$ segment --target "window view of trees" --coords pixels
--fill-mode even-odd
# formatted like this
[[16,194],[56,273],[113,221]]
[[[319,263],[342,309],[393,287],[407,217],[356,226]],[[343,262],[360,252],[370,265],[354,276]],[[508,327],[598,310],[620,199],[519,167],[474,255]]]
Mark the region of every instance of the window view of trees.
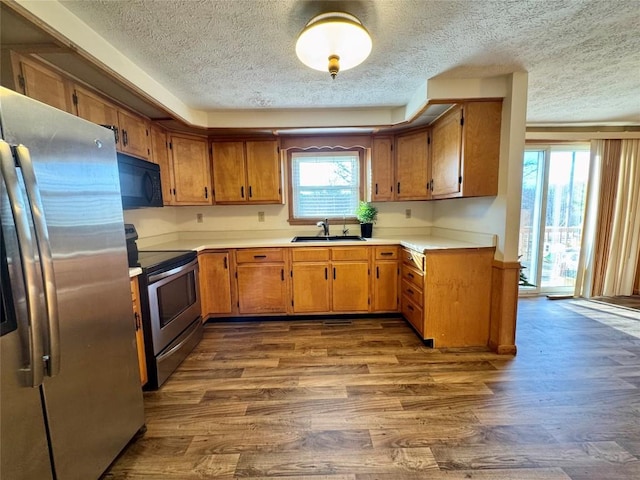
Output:
[[336,152],[328,154],[316,153],[294,153],[292,159],[292,195],[294,218],[312,218],[353,216],[360,199],[360,161],[358,152]]
[[574,287],[581,244],[590,154],[588,148],[567,148],[553,147],[545,149],[527,150],[524,157],[520,241],[521,262],[525,268],[528,281],[540,288]]

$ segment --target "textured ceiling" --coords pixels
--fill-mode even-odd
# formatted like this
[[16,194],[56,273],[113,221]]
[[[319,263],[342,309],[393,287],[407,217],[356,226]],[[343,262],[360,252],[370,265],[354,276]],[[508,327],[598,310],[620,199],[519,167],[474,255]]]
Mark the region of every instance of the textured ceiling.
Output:
[[[434,77],[483,77],[519,71],[529,72],[528,124],[597,123],[640,123],[640,1],[636,0],[461,0],[298,1],[294,0],[61,0],[63,5],[190,107],[202,110],[225,109],[286,109],[290,108],[404,106],[427,79]],[[295,39],[302,28],[315,14],[339,9],[356,15],[371,33],[374,51],[362,66],[339,74],[334,82],[329,75],[304,67],[295,56]]]

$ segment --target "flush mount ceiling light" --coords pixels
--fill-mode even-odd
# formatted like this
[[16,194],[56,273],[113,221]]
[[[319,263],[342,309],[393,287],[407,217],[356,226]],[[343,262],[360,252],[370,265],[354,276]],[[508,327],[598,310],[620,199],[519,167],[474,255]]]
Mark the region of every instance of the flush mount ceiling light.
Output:
[[319,15],[310,20],[299,36],[296,45],[296,53],[301,62],[313,69],[321,71],[329,71],[334,80],[339,70],[348,70],[362,63],[370,54],[372,47],[371,37],[360,21],[355,16],[341,12],[331,12]]

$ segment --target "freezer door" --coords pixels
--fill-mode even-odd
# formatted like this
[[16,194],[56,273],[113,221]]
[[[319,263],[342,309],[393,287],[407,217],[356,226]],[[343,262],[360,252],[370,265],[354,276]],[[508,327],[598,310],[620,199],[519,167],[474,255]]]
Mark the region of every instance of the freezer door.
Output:
[[57,295],[60,347],[60,371],[55,377],[46,377],[41,389],[47,416],[55,471],[58,480],[77,479],[97,479],[144,423],[142,393],[140,389],[127,259],[114,139],[110,131],[4,89],[0,89],[2,129],[5,140],[12,144],[23,144],[28,147],[41,199],[49,237]]
[[30,362],[26,298],[17,240],[5,184],[3,177],[0,181],[0,292],[1,296],[0,325],[0,478],[19,480],[44,479],[53,479],[52,474],[44,418],[39,389],[31,386],[25,370]]

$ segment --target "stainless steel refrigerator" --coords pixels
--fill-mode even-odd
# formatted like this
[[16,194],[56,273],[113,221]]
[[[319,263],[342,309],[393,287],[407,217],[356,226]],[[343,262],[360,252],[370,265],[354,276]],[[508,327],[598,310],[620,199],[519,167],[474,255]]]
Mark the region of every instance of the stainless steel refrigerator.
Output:
[[0,478],[10,480],[30,479],[85,480],[98,478],[144,424],[143,400],[139,379],[119,182],[114,141],[111,131],[0,87],[1,167],[2,176],[0,181],[2,330],[0,340]]

